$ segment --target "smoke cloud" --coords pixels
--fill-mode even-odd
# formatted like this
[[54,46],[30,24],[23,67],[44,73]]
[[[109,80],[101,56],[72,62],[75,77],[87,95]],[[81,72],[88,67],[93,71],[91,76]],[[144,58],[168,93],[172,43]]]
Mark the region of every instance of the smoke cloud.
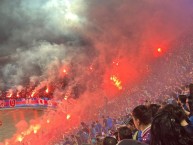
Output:
[[[80,64],[82,68],[97,64],[99,66],[98,70],[105,72],[107,68],[109,68],[112,61],[122,59],[127,63],[129,68],[139,69],[139,65],[147,58],[151,58],[151,54],[156,47],[162,47],[170,48],[169,44],[177,38],[189,32],[191,28],[192,16],[191,2],[189,0],[181,1],[179,0],[174,2],[168,1],[161,2],[158,0],[154,1],[148,0],[139,1],[127,0],[106,2],[95,0],[89,1],[75,0],[71,2],[66,0],[65,1],[53,0],[47,1],[43,0],[39,1],[25,1],[17,0],[13,2],[1,1],[0,17],[1,21],[0,27],[1,35],[0,41],[1,59],[0,57],[1,69],[1,88],[6,89],[19,85],[26,85],[31,76],[41,76],[46,74],[48,69],[51,70],[55,67],[49,64],[58,62],[57,67],[60,67],[61,63],[73,63],[77,67],[76,72],[80,69],[75,64]],[[125,72],[129,73],[126,68]],[[134,71],[132,75],[136,75]]]
[[[191,34],[193,19],[193,3],[189,0],[167,0],[163,1],[159,0],[74,0],[16,0],[12,1],[2,0],[0,3],[0,30],[1,34],[0,39],[0,90],[4,90],[15,89],[20,91],[25,87],[29,85],[35,85],[35,89],[39,90],[48,84],[52,84],[58,88],[53,93],[55,98],[62,98],[68,93],[77,99],[70,108],[69,113],[73,115],[70,120],[64,121],[66,114],[65,110],[66,102],[64,101],[57,111],[46,114],[39,123],[48,130],[42,130],[41,135],[45,138],[40,141],[36,135],[32,136],[31,143],[39,142],[39,144],[46,144],[50,141],[56,140],[60,136],[61,132],[65,132],[69,128],[73,126],[77,127],[79,124],[88,114],[87,110],[94,101],[96,106],[103,104],[103,96],[117,96],[117,90],[110,79],[111,75],[116,75],[120,80],[123,88],[122,93],[126,90],[140,83],[150,75],[149,69],[153,68],[158,60],[155,56],[155,50],[161,46],[167,54],[167,51],[173,52],[173,43],[183,36],[187,36]],[[68,77],[64,79],[61,72],[64,68],[67,69]],[[48,125],[43,123],[49,118],[53,121]],[[57,138],[50,138],[51,136]]]

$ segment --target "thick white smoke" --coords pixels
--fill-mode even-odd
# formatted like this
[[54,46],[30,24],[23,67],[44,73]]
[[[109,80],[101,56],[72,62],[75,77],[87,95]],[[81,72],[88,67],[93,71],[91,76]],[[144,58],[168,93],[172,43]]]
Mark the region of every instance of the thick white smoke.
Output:
[[[86,9],[84,2],[81,0],[75,0],[71,1],[65,0],[64,1],[56,0],[44,1],[46,0],[38,1],[23,1],[17,0],[13,2],[2,1],[1,4],[1,11],[0,9],[2,24],[1,22],[0,28],[2,35],[1,44],[0,48],[2,57],[0,63],[2,63],[1,70],[2,81],[1,88],[6,89],[12,87],[16,85],[23,85],[32,76],[40,76],[47,72],[47,70],[50,64],[55,61],[61,61],[67,58],[66,53],[67,50],[73,50],[76,54],[77,45],[76,47],[72,46],[69,49],[69,45],[75,45],[80,43],[79,34],[80,36],[79,29],[82,29],[84,23],[86,23],[86,18],[82,15]],[[9,57],[3,57],[6,56],[11,56]]]

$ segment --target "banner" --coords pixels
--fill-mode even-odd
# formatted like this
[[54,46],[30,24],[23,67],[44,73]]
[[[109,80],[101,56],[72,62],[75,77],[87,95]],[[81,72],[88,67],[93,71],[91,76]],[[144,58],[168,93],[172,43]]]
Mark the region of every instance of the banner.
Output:
[[0,108],[4,108],[5,104],[4,100],[0,100]]
[[9,102],[9,106],[11,107],[15,107],[16,103],[16,100],[14,99],[10,99]]
[[16,108],[28,108],[32,107],[35,108],[42,107],[40,108],[45,107],[49,107],[54,108],[56,107],[58,103],[54,101],[50,100],[46,98],[45,99],[35,98],[29,98],[27,99],[24,98],[20,99],[12,99],[0,100],[0,109],[3,110],[1,109]]

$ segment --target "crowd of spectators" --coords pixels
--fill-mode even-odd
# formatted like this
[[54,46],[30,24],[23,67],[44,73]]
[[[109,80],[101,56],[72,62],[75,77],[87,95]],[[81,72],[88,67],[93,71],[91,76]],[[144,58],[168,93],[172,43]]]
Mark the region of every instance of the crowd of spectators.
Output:
[[[192,145],[193,143],[193,84],[190,84],[190,91],[184,90],[178,96],[176,99],[171,98],[167,98],[161,102],[156,104],[149,101],[135,107],[131,111],[126,113],[128,115],[114,117],[106,116],[102,116],[100,121],[94,121],[90,124],[84,123],[86,122],[81,122],[81,128],[75,133],[73,135],[65,136],[62,142],[63,145],[80,145],[84,144],[99,145],[152,145]],[[184,95],[184,91],[186,91],[186,95]]]
[[39,90],[38,92],[34,93],[36,91],[32,90],[35,88],[25,87],[27,88],[24,88],[20,91],[19,91],[16,89],[12,89],[7,91],[3,90],[0,90],[0,100],[13,99],[19,99],[34,98],[47,98],[52,99],[53,97],[53,92],[46,92],[46,88],[45,87]]

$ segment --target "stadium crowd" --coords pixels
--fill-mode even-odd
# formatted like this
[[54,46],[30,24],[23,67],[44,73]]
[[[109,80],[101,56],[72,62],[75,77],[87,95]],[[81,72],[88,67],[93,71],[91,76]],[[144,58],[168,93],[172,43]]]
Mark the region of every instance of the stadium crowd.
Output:
[[139,105],[135,107],[130,111],[127,110],[124,116],[111,117],[109,116],[103,116],[100,118],[101,120],[94,121],[90,123],[81,122],[81,127],[72,135],[65,136],[61,143],[64,145],[80,145],[84,144],[101,145],[147,145],[145,144],[154,145],[193,145],[193,84],[189,84],[190,89],[185,88],[176,98],[172,97],[165,97],[166,99],[161,102],[156,104],[150,101],[144,101],[143,104]]

